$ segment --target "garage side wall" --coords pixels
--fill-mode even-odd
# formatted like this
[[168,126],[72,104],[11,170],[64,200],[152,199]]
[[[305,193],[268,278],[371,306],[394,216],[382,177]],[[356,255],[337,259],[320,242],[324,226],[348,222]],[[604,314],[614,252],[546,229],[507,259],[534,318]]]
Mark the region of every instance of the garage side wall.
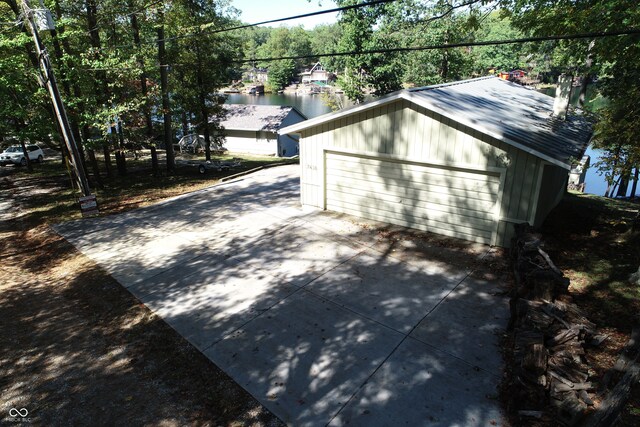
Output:
[[553,208],[555,208],[562,199],[566,192],[568,177],[568,171],[557,166],[546,163],[542,165],[543,171],[540,188],[540,193],[535,218],[533,225],[537,227],[541,226],[544,221]]
[[278,135],[272,132],[238,130],[228,129],[224,131],[225,135],[225,140],[224,147],[231,152],[237,152],[250,153],[262,155],[276,155],[278,146]]
[[500,174],[502,182],[498,199],[500,204],[496,212],[497,235],[494,243],[500,246],[508,246],[513,232],[513,223],[524,222],[533,222],[540,178],[541,162],[538,158],[430,111],[402,99],[354,115],[343,117],[303,131],[300,143],[301,173],[301,201],[303,205],[326,209],[326,185],[325,172],[327,151],[333,152],[380,157],[386,159],[412,162],[420,164],[452,167]]

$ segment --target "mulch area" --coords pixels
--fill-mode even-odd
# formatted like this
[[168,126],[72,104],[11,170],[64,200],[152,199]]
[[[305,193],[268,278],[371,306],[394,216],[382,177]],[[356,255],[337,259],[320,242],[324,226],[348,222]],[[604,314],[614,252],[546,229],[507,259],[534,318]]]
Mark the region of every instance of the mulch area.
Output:
[[32,423],[46,425],[149,425],[274,426],[282,424],[279,420],[165,323],[149,310],[97,265],[56,234],[45,224],[30,224],[19,206],[29,196],[29,180],[16,181],[13,176],[0,177],[0,202],[14,201],[0,219],[0,331],[0,420],[9,421],[10,408],[26,408]]

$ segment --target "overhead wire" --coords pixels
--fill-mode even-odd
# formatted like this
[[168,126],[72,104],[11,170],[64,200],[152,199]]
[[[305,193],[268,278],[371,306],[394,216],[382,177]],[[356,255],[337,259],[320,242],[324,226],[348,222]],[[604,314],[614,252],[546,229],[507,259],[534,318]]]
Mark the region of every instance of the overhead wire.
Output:
[[[326,57],[334,57],[373,54],[380,54],[400,52],[408,52],[443,49],[450,49],[466,47],[491,46],[511,44],[529,43],[549,41],[591,39],[640,34],[640,29],[631,28],[623,30],[604,32],[577,33],[564,35],[553,35],[500,40],[474,41],[451,43],[436,44],[432,45],[378,49],[337,52],[306,55],[243,59],[232,60],[231,63],[270,62],[284,60],[307,59]],[[129,68],[119,67],[106,67],[104,68],[88,68],[83,70],[90,71],[109,71],[132,70],[139,70],[140,68],[133,67]],[[172,64],[157,64],[153,67],[170,67],[193,66],[196,64],[180,63],[174,63]]]
[[[182,35],[167,37],[150,41],[142,41],[141,44],[147,45],[152,44],[156,44],[161,41],[170,41],[221,33],[259,26],[268,24],[306,18],[325,14],[334,13],[366,7],[395,2],[399,0],[371,0],[371,1],[348,6],[345,6],[297,15],[269,20],[248,24],[244,24],[218,29],[206,30],[207,26],[215,23],[215,21],[206,22],[201,24],[200,27],[202,30]],[[111,49],[130,48],[131,44],[102,48],[102,50]],[[477,3],[484,0],[470,0],[470,3]]]
[[486,46],[549,41],[598,38],[626,35],[640,34],[640,29],[628,29],[619,31],[579,33],[566,35],[558,35],[529,37],[513,39],[468,42],[448,43],[424,46],[406,47],[379,49],[375,49],[360,51],[336,52],[310,55],[288,56],[265,58],[256,58],[237,60],[231,61],[235,63],[260,62],[267,62],[283,60],[306,59],[310,58],[333,57],[368,54],[380,54],[398,52],[405,52],[466,47]]

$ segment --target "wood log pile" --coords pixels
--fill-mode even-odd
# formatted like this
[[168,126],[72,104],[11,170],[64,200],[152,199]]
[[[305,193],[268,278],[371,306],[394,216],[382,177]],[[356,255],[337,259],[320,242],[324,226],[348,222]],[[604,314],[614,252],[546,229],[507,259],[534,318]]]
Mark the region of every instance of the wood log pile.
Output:
[[554,424],[570,426],[578,425],[594,403],[596,385],[591,380],[592,373],[585,356],[585,347],[601,344],[605,337],[597,335],[596,326],[586,318],[568,294],[569,281],[554,264],[546,252],[542,249],[540,236],[532,233],[527,224],[517,227],[517,235],[512,246],[516,283],[511,300],[511,319],[509,327],[512,346],[512,375],[506,391],[511,401],[511,412],[519,415],[519,425],[535,424],[538,419],[553,420]]

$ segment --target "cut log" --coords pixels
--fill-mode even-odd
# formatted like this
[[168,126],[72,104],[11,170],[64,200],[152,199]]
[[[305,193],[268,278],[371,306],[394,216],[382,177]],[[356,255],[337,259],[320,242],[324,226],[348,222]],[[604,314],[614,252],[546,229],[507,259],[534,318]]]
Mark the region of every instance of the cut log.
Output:
[[573,392],[563,394],[561,400],[555,399],[551,399],[551,403],[557,409],[557,416],[560,422],[568,426],[574,426],[578,425],[584,417],[587,407],[584,403],[579,400],[577,393]]
[[540,419],[544,415],[544,411],[525,410],[521,410],[517,412],[520,417],[530,417]]
[[552,338],[547,341],[547,345],[550,347],[556,346],[567,342],[573,339],[578,337],[580,332],[580,328],[574,326],[569,329],[564,330],[557,334]]
[[592,390],[594,388],[593,384],[589,382],[579,383],[573,383],[572,385],[568,385],[560,382],[554,381],[552,384],[553,389],[558,393],[570,391]]
[[586,390],[580,390],[578,394],[579,398],[586,404],[589,406],[594,406],[595,404],[594,402],[589,395]]
[[547,253],[539,247],[537,249],[539,254],[543,257],[547,264],[554,272],[560,276],[563,276],[563,272],[555,266],[555,265]]
[[615,377],[626,372],[629,366],[637,360],[640,356],[640,328],[634,328],[630,338],[621,353],[613,367],[608,371],[607,371],[603,377],[599,391],[599,396],[602,397]]
[[629,396],[629,393],[632,385],[637,383],[640,379],[640,367],[634,363],[628,370],[621,380],[614,388],[608,397],[603,401],[595,412],[588,419],[584,427],[601,427],[614,425],[615,421],[618,417]]
[[537,343],[530,346],[529,347],[527,352],[524,356],[522,363],[522,367],[538,375],[544,374],[547,370],[547,363],[548,355],[546,349],[542,343]]

